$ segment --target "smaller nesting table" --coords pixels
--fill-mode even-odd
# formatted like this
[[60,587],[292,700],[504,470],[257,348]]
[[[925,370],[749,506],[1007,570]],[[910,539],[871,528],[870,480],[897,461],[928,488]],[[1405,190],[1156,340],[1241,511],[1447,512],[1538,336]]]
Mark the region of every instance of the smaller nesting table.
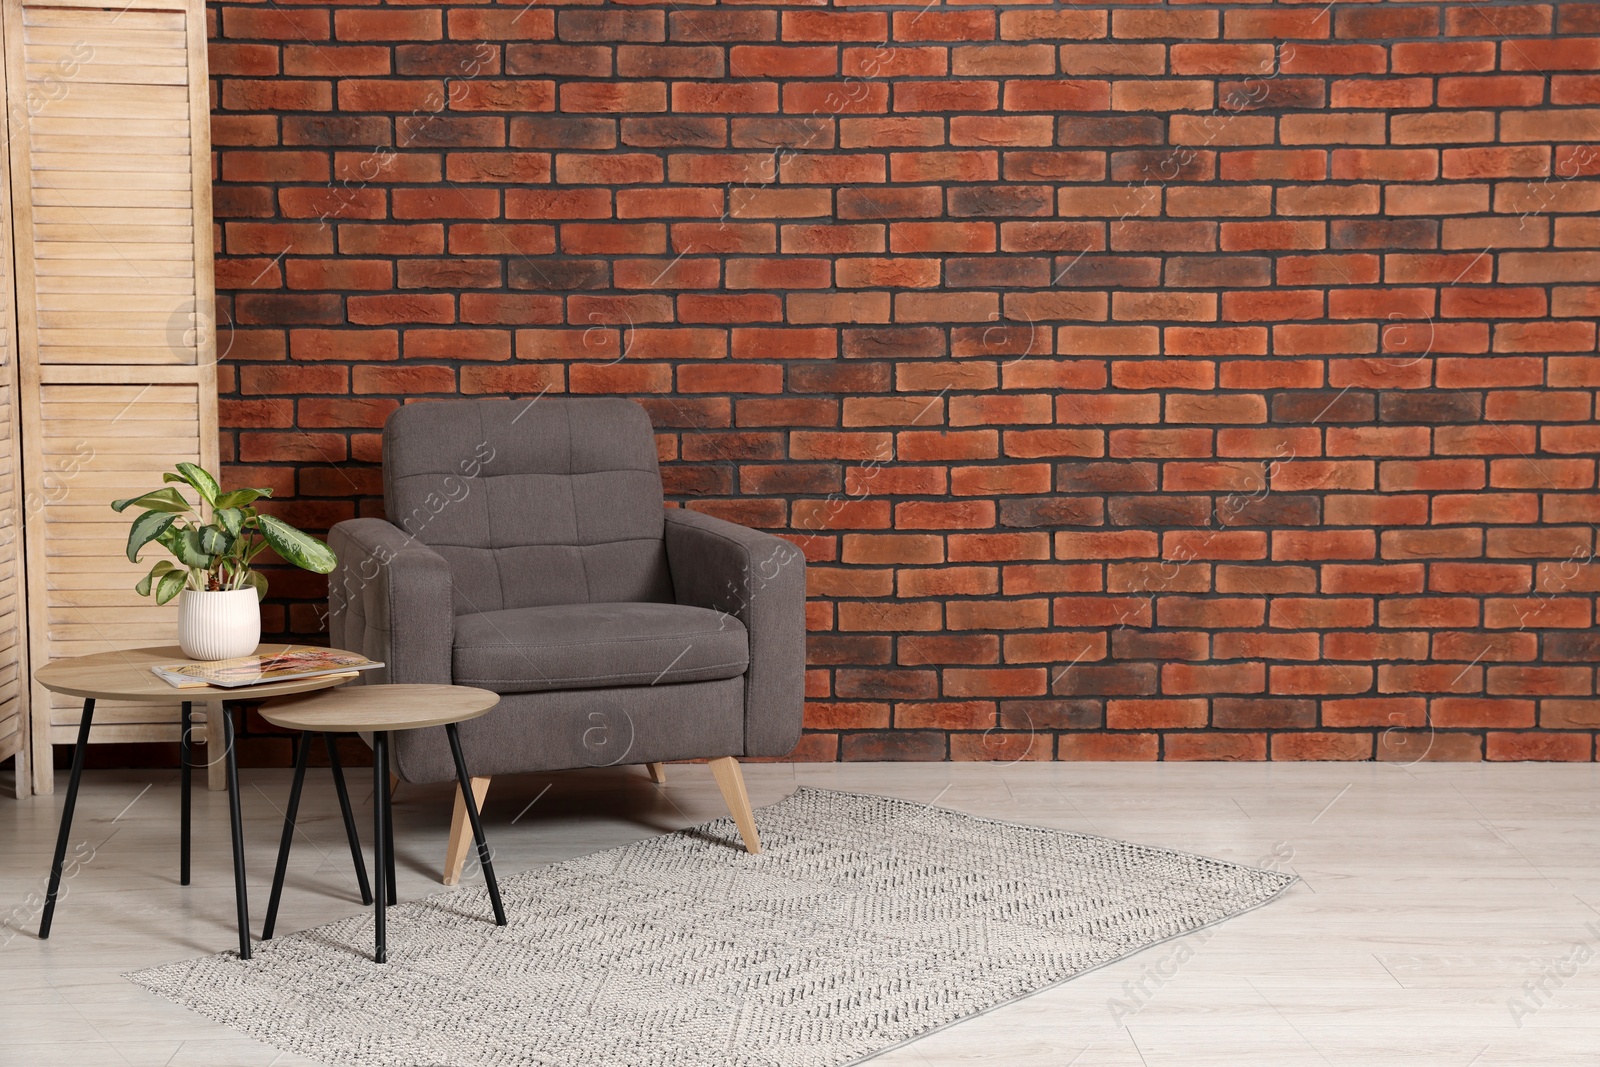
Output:
[[374,756],[374,845],[373,884],[375,963],[386,962],[386,907],[396,902],[388,750],[389,734],[393,731],[445,726],[497,926],[507,925],[492,862],[459,739],[457,724],[480,716],[498,704],[499,696],[487,690],[453,685],[394,684],[390,685],[363,685],[268,701],[259,709],[263,718],[274,725],[302,732],[262,940],[272,937],[283,885],[312,734],[371,733]]

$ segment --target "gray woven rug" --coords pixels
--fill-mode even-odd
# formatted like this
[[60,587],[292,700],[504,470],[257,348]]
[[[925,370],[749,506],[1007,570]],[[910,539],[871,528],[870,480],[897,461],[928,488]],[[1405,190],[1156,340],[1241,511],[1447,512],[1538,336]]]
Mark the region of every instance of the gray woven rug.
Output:
[[836,1067],[861,1061],[920,1035],[1268,902],[1295,880],[1285,874],[1105,838],[1003,823],[902,800],[805,788],[757,814],[765,852],[757,857],[741,851],[730,819],[503,878],[508,928],[493,926],[481,883],[389,909],[389,963],[371,963],[371,913],[260,944],[250,962],[231,952],[135,972],[132,981],[274,1046],[331,1064],[370,1067],[573,1065],[578,1067]]

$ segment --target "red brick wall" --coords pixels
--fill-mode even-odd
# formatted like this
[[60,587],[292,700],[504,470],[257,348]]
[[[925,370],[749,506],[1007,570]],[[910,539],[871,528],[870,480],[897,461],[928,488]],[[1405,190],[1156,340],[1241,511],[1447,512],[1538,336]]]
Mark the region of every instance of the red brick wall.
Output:
[[[286,6],[222,2],[213,9],[218,277],[225,314],[222,425],[235,479],[273,484],[310,527],[380,510],[378,427],[406,399],[470,394],[619,393],[640,398],[656,420],[669,495],[689,506],[797,538],[812,561],[810,703],[802,759],[1592,758],[1600,711],[1595,695],[1596,390],[1600,263],[1600,6],[1589,4],[1308,4],[827,8],[795,6]],[[280,574],[268,628],[318,633],[320,580]]]

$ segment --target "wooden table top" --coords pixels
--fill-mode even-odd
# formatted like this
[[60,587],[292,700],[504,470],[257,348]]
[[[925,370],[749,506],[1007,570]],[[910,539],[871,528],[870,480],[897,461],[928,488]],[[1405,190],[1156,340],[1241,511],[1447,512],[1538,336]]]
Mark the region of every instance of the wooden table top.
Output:
[[388,685],[363,685],[272,700],[260,707],[260,714],[270,723],[287,729],[329,732],[397,731],[442,725],[477,718],[499,703],[499,695],[484,689],[452,685],[392,684]]
[[[213,703],[224,700],[253,700],[312,692],[338,686],[357,676],[354,672],[237,688],[207,687],[175,688],[150,671],[152,666],[191,662],[176,645],[123,650],[56,660],[34,672],[35,681],[53,692],[84,698],[154,702],[188,701],[198,703]],[[312,646],[263,644],[258,651],[264,656],[305,649]]]

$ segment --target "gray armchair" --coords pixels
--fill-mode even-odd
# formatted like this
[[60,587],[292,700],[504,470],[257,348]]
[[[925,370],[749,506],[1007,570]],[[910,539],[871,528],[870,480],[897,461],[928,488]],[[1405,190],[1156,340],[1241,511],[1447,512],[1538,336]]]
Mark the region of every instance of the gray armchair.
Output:
[[[644,763],[659,782],[664,761],[707,757],[749,851],[761,849],[736,758],[786,755],[800,736],[804,673],[804,559],[783,539],[691,511],[665,508],[652,427],[642,407],[625,399],[539,399],[532,401],[470,400],[408,404],[389,417],[384,433],[384,492],[387,521],[368,517],[337,524],[328,539],[341,562],[330,579],[331,643],[387,663],[364,681],[474,685],[503,695],[496,710],[459,728],[480,801],[495,774]],[[405,782],[445,781],[455,776],[443,728],[399,733],[393,742],[394,773]],[[444,881],[456,882],[471,838],[458,792]]]

